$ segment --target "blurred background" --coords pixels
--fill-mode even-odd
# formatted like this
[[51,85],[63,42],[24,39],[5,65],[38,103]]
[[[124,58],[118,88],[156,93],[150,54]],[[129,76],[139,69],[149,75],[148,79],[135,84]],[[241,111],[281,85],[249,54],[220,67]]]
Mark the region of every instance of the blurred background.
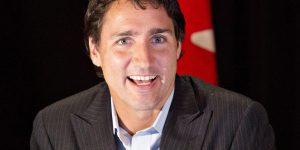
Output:
[[[33,119],[39,110],[56,101],[76,93],[92,86],[103,80],[98,78],[86,53],[83,41],[83,17],[89,0],[53,0],[49,1],[29,0],[19,0],[2,2],[1,16],[1,59],[0,68],[1,72],[0,89],[1,149],[14,150],[20,150],[29,149],[29,142]],[[272,1],[268,0],[211,0],[210,4],[212,27],[214,29],[216,70],[214,83],[220,86],[243,94],[263,104],[267,111],[276,136],[276,144],[278,149],[289,150],[300,148],[300,108],[299,102],[300,84],[299,80],[300,74],[300,34],[299,29],[300,25],[299,0]],[[194,9],[195,14],[199,13]]]

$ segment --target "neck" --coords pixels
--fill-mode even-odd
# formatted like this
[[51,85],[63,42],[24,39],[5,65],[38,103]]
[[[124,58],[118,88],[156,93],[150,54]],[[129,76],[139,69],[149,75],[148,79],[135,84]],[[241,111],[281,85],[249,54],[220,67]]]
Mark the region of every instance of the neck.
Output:
[[148,102],[143,101],[137,102],[139,101],[131,101],[131,102],[124,100],[121,99],[116,96],[114,92],[110,92],[113,99],[114,105],[115,110],[118,117],[119,126],[126,130],[130,135],[134,135],[137,132],[146,128],[150,127],[154,123],[160,112],[162,108],[168,99],[168,98],[171,94],[171,93],[173,89],[169,90],[165,97],[164,97],[159,101],[157,103],[154,101],[149,100]]

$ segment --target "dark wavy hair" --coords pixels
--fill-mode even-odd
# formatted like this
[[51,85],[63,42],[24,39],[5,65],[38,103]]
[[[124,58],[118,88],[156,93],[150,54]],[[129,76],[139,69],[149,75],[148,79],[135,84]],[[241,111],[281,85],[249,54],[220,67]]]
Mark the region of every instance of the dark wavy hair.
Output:
[[[84,40],[88,55],[89,55],[90,52],[89,47],[89,37],[91,37],[93,41],[93,42],[98,43],[100,40],[100,36],[102,28],[103,20],[103,18],[105,14],[108,10],[110,6],[113,2],[117,1],[119,0],[89,0],[89,2],[87,10],[85,14],[84,23]],[[184,37],[185,31],[185,20],[181,10],[177,1],[178,0],[127,0],[130,1],[135,5],[142,9],[146,9],[145,4],[151,4],[154,8],[158,8],[162,6],[166,11],[168,15],[172,20],[174,26],[175,34],[177,41],[182,41]],[[97,70],[97,74],[98,76],[102,76],[102,72],[99,68],[95,70]]]

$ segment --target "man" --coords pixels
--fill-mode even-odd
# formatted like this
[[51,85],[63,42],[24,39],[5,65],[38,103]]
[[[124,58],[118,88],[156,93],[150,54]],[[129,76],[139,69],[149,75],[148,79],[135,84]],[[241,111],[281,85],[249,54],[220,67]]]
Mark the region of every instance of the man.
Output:
[[79,149],[86,150],[111,149],[154,150],[158,149],[183,150],[188,149],[221,150],[225,149],[240,150],[265,150],[274,149],[274,136],[265,111],[261,105],[241,95],[216,87],[209,85],[198,79],[188,76],[180,77],[176,75],[176,65],[181,53],[181,44],[184,34],[184,18],[176,0],[91,0],[89,4],[85,19],[85,25],[86,41],[91,59],[94,65],[101,68],[105,81],[94,87],[60,101],[40,111],[35,120],[31,140],[31,150],[38,150],[75,150]]

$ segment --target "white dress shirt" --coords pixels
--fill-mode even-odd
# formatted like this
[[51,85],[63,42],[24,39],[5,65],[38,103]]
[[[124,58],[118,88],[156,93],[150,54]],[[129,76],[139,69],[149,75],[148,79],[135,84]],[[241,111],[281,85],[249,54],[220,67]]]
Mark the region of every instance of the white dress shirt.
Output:
[[111,96],[111,99],[112,120],[113,122],[113,134],[117,136],[118,149],[121,150],[159,150],[159,147],[163,128],[167,117],[174,93],[174,88],[171,93],[157,117],[152,126],[137,132],[132,136],[124,129],[123,128],[119,126],[117,115],[115,110],[113,100]]

